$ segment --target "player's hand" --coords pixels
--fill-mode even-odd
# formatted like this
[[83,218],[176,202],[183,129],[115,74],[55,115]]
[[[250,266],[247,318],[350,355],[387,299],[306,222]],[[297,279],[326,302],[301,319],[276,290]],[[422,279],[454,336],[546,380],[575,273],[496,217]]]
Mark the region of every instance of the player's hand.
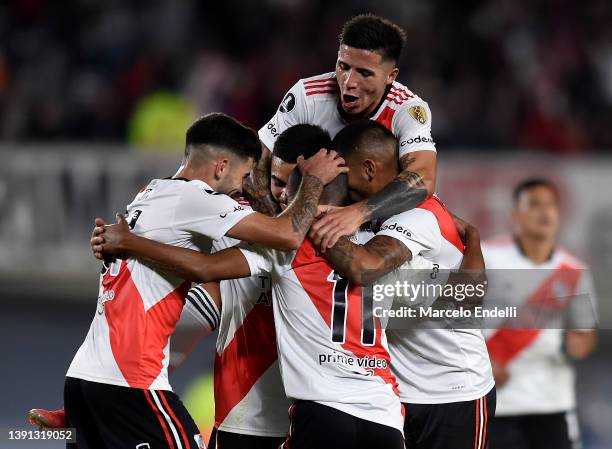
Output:
[[96,251],[100,244],[104,243],[104,239],[103,235],[105,230],[106,222],[101,218],[95,218],[95,224],[90,240],[90,244],[93,254],[95,258],[101,260],[105,260],[102,251]]
[[505,383],[506,384],[510,376],[508,371],[505,366],[492,360],[491,361],[492,370],[495,382],[498,387],[502,387]]
[[343,208],[339,206],[323,205],[318,205],[317,208],[317,212],[315,218],[315,219],[319,219],[321,218],[328,213],[332,211],[341,209]]
[[126,247],[126,243],[132,235],[127,222],[122,214],[116,213],[117,223],[113,225],[108,225],[96,226],[92,235],[91,244],[95,257],[104,260],[111,258],[125,258],[128,256],[124,252]]
[[364,221],[364,216],[358,204],[345,207],[330,207],[324,211],[325,213],[320,214],[320,218],[312,225],[309,233],[309,237],[320,252],[324,252],[329,248],[333,247],[341,237],[353,235],[359,228]]
[[299,168],[302,175],[303,176],[311,175],[316,177],[325,185],[335,179],[339,174],[348,172],[350,170],[345,165],[344,159],[338,156],[337,152],[333,151],[334,150],[328,152],[326,149],[321,149],[318,153],[307,159],[304,159],[303,156],[299,156],[297,160],[297,165]]
[[474,241],[474,239],[480,239],[479,232],[476,227],[467,222],[459,217],[451,213],[454,223],[462,240],[465,246],[469,241]]

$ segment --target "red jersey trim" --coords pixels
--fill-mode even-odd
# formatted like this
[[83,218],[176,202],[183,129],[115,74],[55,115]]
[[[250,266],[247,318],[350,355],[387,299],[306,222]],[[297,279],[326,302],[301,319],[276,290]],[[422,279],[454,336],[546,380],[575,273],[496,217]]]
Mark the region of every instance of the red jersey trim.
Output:
[[326,78],[320,78],[312,80],[304,81],[303,84],[306,85],[320,83],[327,82],[331,80],[336,80],[335,77],[328,77]]
[[337,94],[339,90],[337,89],[332,89],[330,90],[324,90],[308,91],[306,92],[306,96],[321,94]]
[[435,217],[440,228],[440,231],[444,239],[455,246],[461,253],[464,253],[464,246],[455,225],[451,215],[441,201],[437,197],[432,196],[416,208],[430,211]]

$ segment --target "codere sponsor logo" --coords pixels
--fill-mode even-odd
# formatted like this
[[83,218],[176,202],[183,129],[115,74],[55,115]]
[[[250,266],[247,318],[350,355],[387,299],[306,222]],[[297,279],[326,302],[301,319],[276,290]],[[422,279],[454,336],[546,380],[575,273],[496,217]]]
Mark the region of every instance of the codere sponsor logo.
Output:
[[418,137],[408,139],[400,142],[400,146],[402,147],[406,145],[410,145],[416,143],[434,143],[433,138],[429,137],[425,137],[417,136]]
[[398,226],[397,223],[394,223],[390,225],[385,225],[381,227],[380,231],[389,230],[393,230],[402,234],[408,237],[411,237],[411,234],[408,229],[401,227],[403,226]]

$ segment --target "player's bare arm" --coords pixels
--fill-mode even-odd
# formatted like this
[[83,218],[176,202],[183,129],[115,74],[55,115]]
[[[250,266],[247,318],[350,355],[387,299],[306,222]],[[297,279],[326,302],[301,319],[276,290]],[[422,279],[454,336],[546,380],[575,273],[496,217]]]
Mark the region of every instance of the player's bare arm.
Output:
[[397,268],[407,261],[412,260],[412,255],[409,249],[398,240],[387,236],[376,236],[363,246],[353,243],[347,238],[342,238],[330,249],[324,253],[324,257],[335,270],[344,278],[355,284],[368,285]]
[[[325,185],[335,179],[338,174],[348,172],[348,168],[344,164],[344,159],[340,158],[335,151],[320,150],[317,154],[308,159],[298,158],[298,166],[302,175],[302,180],[297,195],[282,214],[276,217],[271,217],[258,213],[251,214],[243,219],[228,231],[227,236],[237,239],[252,242],[279,250],[288,250],[297,249],[301,244],[316,215],[318,202]],[[269,184],[266,188],[269,192]]]
[[128,224],[121,214],[117,214],[117,224],[102,227],[97,226],[94,230],[91,242],[92,250],[96,258],[103,260],[115,257],[120,258],[137,258],[156,267],[186,280],[205,283],[251,276],[247,261],[239,249],[231,248],[212,254],[206,254],[193,250],[160,243],[134,234],[130,230]]
[[[444,307],[450,305],[450,303],[459,303],[465,307],[472,307],[481,304],[486,293],[486,283],[487,279],[485,269],[485,264],[483,254],[481,248],[481,241],[479,232],[477,228],[458,217],[453,214],[453,220],[464,245],[464,251],[462,261],[458,271],[450,273],[446,283],[448,285],[474,285],[474,295],[467,296],[460,301],[451,296],[442,296],[432,305],[435,307]],[[449,289],[449,291],[456,291],[456,289]]]
[[245,180],[243,184],[243,193],[255,211],[271,216],[275,216],[280,212],[280,208],[278,204],[274,199],[269,189],[270,179],[271,151],[262,144],[262,154],[258,162],[253,168],[250,175]]
[[322,245],[321,250],[333,246],[340,237],[353,234],[361,224],[376,219],[384,219],[417,206],[429,197],[435,189],[436,157],[435,151],[417,151],[404,155],[401,160],[402,171],[395,179],[379,192],[364,200],[343,208],[335,208],[328,213],[313,226],[324,231],[326,238]]
[[585,359],[587,357],[596,349],[597,343],[597,335],[595,330],[567,330],[565,338],[565,351],[572,359],[579,360]]

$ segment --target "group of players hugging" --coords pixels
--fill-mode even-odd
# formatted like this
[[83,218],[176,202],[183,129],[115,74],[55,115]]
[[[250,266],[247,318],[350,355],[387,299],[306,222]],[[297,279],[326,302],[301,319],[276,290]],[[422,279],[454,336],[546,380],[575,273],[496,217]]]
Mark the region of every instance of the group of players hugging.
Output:
[[[196,317],[199,337],[218,330],[214,368],[215,422],[209,448],[367,448],[478,449],[488,447],[493,432],[497,448],[570,447],[572,435],[564,413],[573,409],[573,395],[545,394],[511,371],[548,331],[543,329],[527,339],[493,331],[491,352],[479,327],[461,329],[424,321],[403,329],[385,329],[386,321],[375,314],[368,286],[400,271],[465,270],[482,279],[485,263],[477,229],[449,212],[434,192],[437,161],[429,105],[396,79],[405,33],[398,25],[368,13],[350,19],[341,30],[336,71],[300,80],[285,95],[274,117],[256,133],[224,113],[203,115],[187,131],[183,163],[173,177],[153,180],[142,189],[113,226],[97,218],[91,241],[93,254],[103,262],[97,308],[89,332],[67,371],[64,389],[64,409],[54,412],[33,409],[29,418],[36,423],[76,428],[77,441],[68,448],[204,448],[204,440],[190,415],[169,384],[168,370],[174,368],[170,340],[182,315]],[[555,187],[544,180],[531,180],[516,189],[515,208],[523,207],[524,236],[497,243],[490,255],[499,268],[527,266],[541,232],[548,231],[553,242],[541,263],[552,269],[561,264],[576,266],[576,260],[554,248],[558,197]],[[564,350],[579,359],[594,348],[594,332],[583,329],[546,337],[546,341],[565,338]],[[502,395],[517,404],[495,430],[496,392],[494,372]],[[570,364],[538,367],[563,379],[543,378],[545,384],[573,383]],[[533,402],[549,420],[538,425],[514,419],[534,414],[520,407]],[[463,308],[455,297],[444,297],[443,308]],[[545,445],[532,446],[527,436],[545,439]]]

